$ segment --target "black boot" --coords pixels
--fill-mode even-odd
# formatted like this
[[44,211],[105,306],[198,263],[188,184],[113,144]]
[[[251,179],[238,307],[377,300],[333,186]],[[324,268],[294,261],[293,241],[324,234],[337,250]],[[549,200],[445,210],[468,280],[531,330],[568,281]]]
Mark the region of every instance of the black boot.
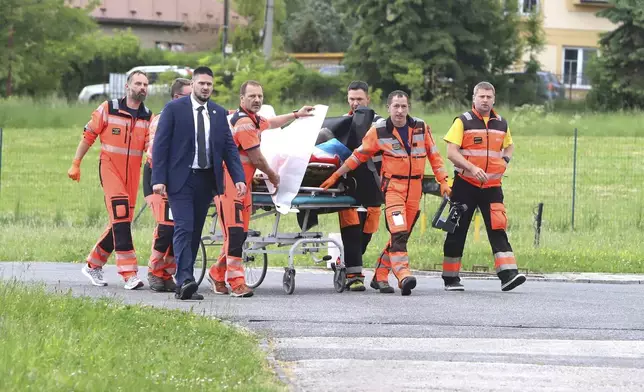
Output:
[[525,282],[526,278],[524,274],[519,274],[517,270],[514,269],[510,270],[505,270],[501,271],[497,274],[501,282],[501,287],[502,291],[508,291],[512,290]]

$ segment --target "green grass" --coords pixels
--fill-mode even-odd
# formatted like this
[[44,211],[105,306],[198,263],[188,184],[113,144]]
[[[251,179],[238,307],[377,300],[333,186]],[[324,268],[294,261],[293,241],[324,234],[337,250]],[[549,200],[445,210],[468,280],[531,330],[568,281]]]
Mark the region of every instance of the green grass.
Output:
[[[508,232],[520,266],[536,272],[572,271],[637,272],[644,270],[644,252],[638,240],[644,231],[644,136],[639,131],[644,115],[640,113],[582,114],[560,113],[544,113],[534,107],[511,111],[500,111],[510,122],[516,145],[515,155],[503,183],[510,224]],[[78,261],[84,259],[106,223],[106,214],[97,173],[98,145],[92,148],[82,165],[81,184],[73,182],[65,176],[80,136],[80,127],[70,126],[57,128],[23,128],[5,127],[0,192],[0,260]],[[431,269],[442,260],[443,233],[427,226],[440,201],[436,197],[426,196],[422,204],[427,224],[424,231],[420,223],[410,241],[411,264],[415,268]],[[492,267],[491,253],[483,228],[479,241],[469,235],[464,258],[464,268],[484,264]],[[146,263],[150,248],[153,226],[152,216],[146,211],[134,227],[134,241],[142,265]],[[441,153],[445,157],[445,143],[441,140],[457,111],[423,112],[413,114],[423,118],[431,125]],[[575,231],[571,227],[573,152],[573,130],[576,126],[579,130],[576,189]],[[365,264],[371,267],[388,236],[383,223],[367,252]],[[534,246],[534,211],[539,202],[545,204],[540,248]],[[337,214],[321,216],[319,231],[339,232]],[[281,231],[294,231],[297,226],[294,216],[286,216]],[[266,232],[273,222],[269,217],[253,223],[252,227]],[[331,106],[330,116],[345,111],[344,105]],[[284,264],[284,257],[271,256],[270,265]],[[39,116],[48,117],[51,111],[43,107]],[[144,202],[140,193],[138,210]],[[91,109],[85,108],[85,119]]]
[[69,292],[52,295],[41,287],[20,285],[13,282],[0,282],[0,391],[117,391],[138,390],[175,391],[183,389],[210,391],[230,390],[243,391],[278,391],[284,389],[271,372],[257,343],[256,339],[218,321],[190,313],[127,305],[107,299],[74,298]]

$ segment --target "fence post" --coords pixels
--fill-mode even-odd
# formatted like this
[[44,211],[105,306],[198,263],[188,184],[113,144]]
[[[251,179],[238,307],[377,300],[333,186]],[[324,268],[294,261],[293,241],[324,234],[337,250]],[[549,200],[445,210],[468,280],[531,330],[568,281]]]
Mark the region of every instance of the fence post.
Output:
[[571,229],[574,230],[575,214],[575,210],[576,188],[576,171],[577,161],[576,163],[577,157],[577,147],[578,131],[576,127],[574,130],[574,136],[573,159],[573,170],[572,193],[572,202],[571,225]]
[[540,235],[542,223],[543,208],[544,204],[543,202],[540,202],[537,207],[537,211],[535,215],[535,230],[534,247],[539,247],[540,241]]

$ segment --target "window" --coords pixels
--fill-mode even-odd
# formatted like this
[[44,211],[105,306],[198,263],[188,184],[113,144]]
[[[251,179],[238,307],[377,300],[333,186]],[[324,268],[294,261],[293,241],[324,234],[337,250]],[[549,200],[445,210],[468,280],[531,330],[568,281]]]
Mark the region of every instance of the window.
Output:
[[170,50],[173,52],[179,52],[184,51],[184,44],[180,43],[172,43],[170,47]]
[[597,49],[591,48],[564,48],[563,73],[563,84],[581,87],[589,87],[590,85],[589,79],[587,73],[588,65],[589,61],[597,55]]
[[170,48],[170,43],[168,42],[160,41],[156,41],[155,44],[156,44],[156,48],[162,50],[169,50]]
[[519,0],[519,12],[522,14],[529,14],[538,11],[538,7],[539,3],[538,0]]

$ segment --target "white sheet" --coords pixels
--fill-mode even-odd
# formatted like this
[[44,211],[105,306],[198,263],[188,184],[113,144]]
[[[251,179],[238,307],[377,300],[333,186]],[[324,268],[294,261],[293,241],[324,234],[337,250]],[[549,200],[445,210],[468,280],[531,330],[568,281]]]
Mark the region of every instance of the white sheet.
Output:
[[[317,138],[323,122],[327,114],[328,106],[322,105],[315,105],[314,116],[297,119],[283,129],[273,129],[262,132],[260,149],[272,169],[280,175],[280,183],[277,191],[272,198],[278,212],[285,215],[290,211],[292,200],[297,194],[300,187]],[[267,181],[269,192],[274,193],[274,187]],[[270,112],[268,108],[266,117],[270,118]]]

